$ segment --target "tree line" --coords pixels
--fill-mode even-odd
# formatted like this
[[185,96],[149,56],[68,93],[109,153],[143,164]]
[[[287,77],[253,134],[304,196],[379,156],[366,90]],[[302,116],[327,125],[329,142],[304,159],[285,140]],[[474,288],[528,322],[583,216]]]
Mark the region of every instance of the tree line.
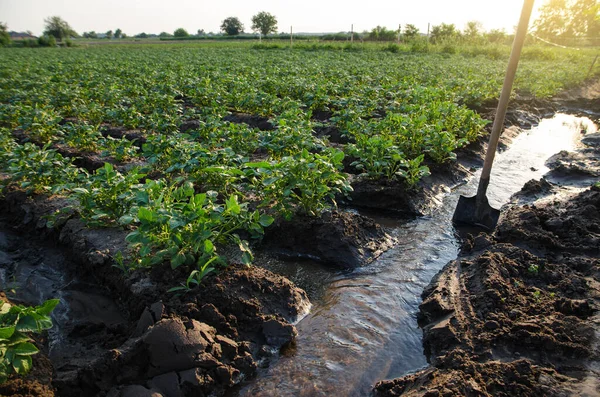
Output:
[[[548,0],[540,9],[540,17],[533,23],[532,30],[536,35],[546,39],[569,37],[600,38],[600,0]],[[428,34],[430,41],[434,43],[458,39],[475,41],[504,42],[509,35],[503,30],[493,30],[486,32],[478,21],[467,22],[465,29],[461,31],[453,24],[441,24],[432,26]],[[71,38],[81,37],[94,39],[98,38],[117,39],[129,37],[120,29],[110,30],[104,33],[84,32],[81,36],[64,20],[57,15],[45,19],[45,28],[42,36],[38,40],[38,45],[55,46],[57,42],[69,46]],[[360,33],[342,32],[335,34],[324,35],[321,39],[340,40],[355,39],[373,41],[413,40],[423,35],[415,25],[407,24],[394,31],[381,26]],[[251,30],[263,36],[277,32],[277,20],[275,16],[262,10],[251,18]],[[220,30],[226,36],[236,36],[244,33],[245,27],[239,18],[232,16],[221,21]],[[172,33],[162,32],[157,35],[142,33],[133,36],[137,38],[157,37],[162,38],[184,38],[192,36],[183,28],[178,28]],[[10,41],[6,24],[0,23],[0,45],[7,45]],[[203,29],[198,29],[196,37],[207,35]]]

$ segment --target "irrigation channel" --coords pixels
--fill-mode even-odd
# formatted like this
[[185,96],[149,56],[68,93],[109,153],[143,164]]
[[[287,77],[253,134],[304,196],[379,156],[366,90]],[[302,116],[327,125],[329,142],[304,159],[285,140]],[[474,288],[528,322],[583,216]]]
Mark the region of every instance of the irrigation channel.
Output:
[[[479,174],[468,183],[442,196],[437,210],[431,215],[400,224],[392,219],[376,219],[383,225],[388,226],[401,244],[387,252],[370,266],[347,273],[334,273],[314,263],[285,263],[273,262],[266,265],[272,271],[285,275],[310,294],[313,305],[312,312],[296,325],[299,334],[295,349],[285,354],[239,392],[239,396],[369,396],[373,385],[378,380],[394,378],[421,369],[427,365],[422,346],[422,331],[418,328],[416,316],[422,291],[436,273],[447,263],[457,257],[460,240],[451,220],[459,196],[475,194]],[[589,134],[597,129],[591,120],[559,113],[552,118],[542,120],[537,127],[521,133],[512,143],[508,149],[496,157],[488,193],[489,203],[497,208],[503,205],[531,179],[539,179],[549,171],[544,162],[552,155],[562,150],[570,151],[576,148],[581,137],[582,127],[586,127]]]
[[[422,368],[427,365],[422,346],[422,334],[416,319],[421,292],[435,274],[448,262],[456,258],[461,241],[450,221],[460,194],[474,194],[478,178],[476,174],[469,183],[443,195],[434,214],[409,221],[386,218],[376,219],[398,238],[401,244],[386,253],[370,266],[350,272],[337,273],[316,263],[270,261],[264,264],[268,269],[288,277],[308,292],[313,303],[313,310],[297,324],[298,336],[295,347],[285,352],[255,379],[229,394],[243,396],[367,396],[377,380],[396,377]],[[108,292],[86,283],[76,277],[65,275],[66,260],[60,249],[33,239],[25,239],[8,224],[0,219],[0,289],[11,292],[18,302],[38,304],[49,298],[60,298],[62,302],[53,313],[54,326],[49,333],[49,356],[55,367],[66,371],[92,359],[99,351],[82,351],[69,336],[72,332],[85,333],[82,329],[74,329],[74,324],[105,324],[109,328],[126,327],[126,321]],[[519,135],[507,150],[497,156],[488,196],[492,205],[500,207],[530,179],[540,179],[548,170],[544,164],[550,156],[562,150],[574,150],[580,137],[582,126],[587,126],[589,134],[597,128],[589,119],[560,114],[544,120],[536,127]]]

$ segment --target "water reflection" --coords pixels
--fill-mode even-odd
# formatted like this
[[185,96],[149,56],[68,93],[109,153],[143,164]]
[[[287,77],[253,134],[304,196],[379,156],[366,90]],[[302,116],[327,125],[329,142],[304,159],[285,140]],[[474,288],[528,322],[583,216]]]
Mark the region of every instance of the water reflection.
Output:
[[[380,379],[397,377],[424,367],[427,363],[422,351],[422,331],[417,327],[416,316],[422,290],[443,266],[457,256],[459,245],[451,220],[459,195],[474,195],[478,178],[477,174],[470,183],[443,197],[441,206],[433,215],[398,224],[395,220],[381,222],[391,226],[400,243],[396,248],[387,252],[372,265],[347,273],[334,272],[313,262],[283,263],[274,261],[266,265],[270,270],[286,276],[308,292],[314,305],[312,312],[297,324],[299,335],[294,355],[282,357],[256,379],[240,391],[239,396],[368,396],[373,384]],[[543,120],[536,128],[524,132],[516,138],[510,148],[496,157],[488,193],[489,202],[499,208],[529,180],[541,178],[548,170],[544,164],[547,158],[561,150],[574,150],[583,127],[592,133],[595,128],[590,120],[559,114],[551,119]]]

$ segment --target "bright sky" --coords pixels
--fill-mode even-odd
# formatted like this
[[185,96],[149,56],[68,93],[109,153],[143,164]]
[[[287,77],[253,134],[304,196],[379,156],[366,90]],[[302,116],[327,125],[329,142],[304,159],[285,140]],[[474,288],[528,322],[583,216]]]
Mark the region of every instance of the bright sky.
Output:
[[[336,0],[332,1],[318,0],[285,1],[281,0],[229,0],[223,1],[189,0],[68,0],[0,0],[0,22],[7,22],[9,30],[22,31],[31,30],[36,36],[42,33],[44,26],[44,18],[54,15],[62,17],[79,33],[92,30],[99,33],[120,28],[127,34],[172,32],[181,26],[191,33],[203,28],[207,32],[218,32],[222,20],[230,16],[237,16],[245,26],[245,31],[250,32],[252,15],[264,10],[276,16],[280,32],[288,32],[292,25],[294,32],[328,32],[349,31],[352,23],[355,31],[369,30],[378,25],[397,30],[398,24],[412,23],[425,33],[428,24],[453,23],[461,30],[469,20],[481,21],[485,29],[502,28],[511,33],[518,21],[523,0],[382,0],[371,3],[361,0]],[[541,4],[545,0],[536,0],[536,10]]]

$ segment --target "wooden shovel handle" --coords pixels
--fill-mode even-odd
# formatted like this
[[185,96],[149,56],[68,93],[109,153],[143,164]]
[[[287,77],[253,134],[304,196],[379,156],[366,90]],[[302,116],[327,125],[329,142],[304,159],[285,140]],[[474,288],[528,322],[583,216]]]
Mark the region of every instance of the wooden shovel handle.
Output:
[[510,57],[504,82],[496,113],[492,130],[488,145],[484,164],[478,187],[477,196],[478,201],[485,197],[490,179],[491,170],[497,148],[499,137],[503,129],[504,121],[521,52],[525,38],[527,34],[528,26],[534,3],[534,0],[525,0],[522,10]]

